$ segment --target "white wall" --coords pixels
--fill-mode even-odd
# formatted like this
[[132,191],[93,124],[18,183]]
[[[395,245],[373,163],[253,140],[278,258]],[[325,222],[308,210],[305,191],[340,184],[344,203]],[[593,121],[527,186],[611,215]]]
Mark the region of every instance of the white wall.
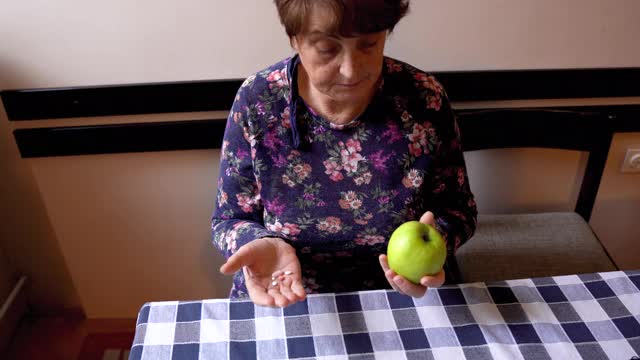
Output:
[[412,0],[413,13],[399,26],[397,36],[389,48],[390,52],[429,70],[467,70],[616,67],[636,66],[640,65],[640,46],[638,46],[640,2],[633,0],[453,0],[446,1],[425,0]]
[[[14,88],[107,84],[243,77],[291,53],[287,39],[278,21],[272,1],[266,0],[114,0],[110,1],[84,0],[22,0],[3,4],[0,16],[0,88]],[[399,26],[389,45],[388,53],[428,70],[467,70],[639,66],[640,48],[638,44],[640,4],[637,0],[413,0],[411,13]]]
[[0,108],[0,218],[2,222],[0,229],[0,246],[5,252],[7,262],[10,266],[10,272],[28,276],[26,289],[31,308],[35,312],[46,313],[63,308],[73,308],[82,305],[75,290],[59,243],[49,219],[31,168],[27,162],[21,159],[11,132],[12,125],[8,121],[4,110]]
[[[189,299],[227,296],[229,280],[216,273],[222,259],[209,243],[208,221],[213,206],[218,160],[218,151],[189,151],[25,159],[19,159],[11,134],[13,128],[28,127],[206,118],[209,113],[194,113],[35,121],[9,123],[0,115],[0,133],[11,186],[0,187],[0,203],[11,204],[0,213],[13,219],[4,229],[20,239],[6,246],[7,256],[38,280],[32,302],[41,303],[53,298],[69,307],[80,302],[90,317],[133,317],[144,301]],[[243,77],[291,53],[271,1],[140,0],[136,1],[26,0],[4,4],[0,13],[0,89],[234,78]],[[484,0],[450,1],[414,0],[411,15],[396,29],[387,53],[429,70],[513,69],[640,66],[640,20],[640,2],[633,0],[522,0],[518,1]],[[577,178],[584,165],[584,156],[576,153],[528,151],[468,153],[469,168],[482,211],[523,211],[547,208],[569,209],[577,191]],[[639,269],[640,249],[634,245],[640,234],[635,222],[640,209],[640,176],[618,173],[624,147],[640,143],[640,133],[616,135],[592,222],[600,237],[622,267]],[[547,176],[543,187],[533,178],[543,170]],[[532,192],[566,182],[558,191]],[[505,172],[499,184],[491,180],[496,170]],[[518,177],[506,176],[517,169]],[[537,105],[555,104],[550,100]],[[621,103],[630,99],[611,99]]]
[[219,150],[203,151],[184,151],[29,159],[41,191],[43,200],[56,231],[74,281],[90,316],[95,317],[118,317],[121,313],[132,317],[144,302],[152,300],[183,300],[229,296],[230,281],[218,272],[222,258],[210,242],[210,217],[213,210],[218,170]]
[[111,1],[83,0],[26,0],[3,5],[0,17],[0,69],[13,73],[9,79],[0,84],[3,88],[41,87],[164,81],[242,77],[283,57],[290,51],[286,37],[279,24],[275,8],[270,1],[240,0],[236,1],[216,0],[115,0]]

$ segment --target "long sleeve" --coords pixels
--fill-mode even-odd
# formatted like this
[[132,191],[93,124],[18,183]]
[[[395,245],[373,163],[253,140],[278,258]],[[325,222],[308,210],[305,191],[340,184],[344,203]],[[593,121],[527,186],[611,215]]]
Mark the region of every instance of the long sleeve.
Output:
[[436,223],[447,242],[448,254],[452,254],[474,234],[477,222],[477,210],[475,200],[470,188],[461,142],[460,132],[453,112],[446,96],[443,91],[440,113],[442,117],[439,126],[439,141],[438,154],[434,158],[434,167],[431,180],[430,196],[427,200],[426,207],[433,212],[436,218]]
[[257,112],[249,97],[251,82],[247,81],[242,85],[237,94],[226,124],[221,153],[220,172],[217,190],[216,207],[213,213],[211,224],[212,238],[214,245],[227,259],[242,246],[255,239],[278,236],[265,228],[263,222],[263,206],[260,194],[260,183],[253,165],[252,143],[255,139],[256,133],[249,124],[255,123]]

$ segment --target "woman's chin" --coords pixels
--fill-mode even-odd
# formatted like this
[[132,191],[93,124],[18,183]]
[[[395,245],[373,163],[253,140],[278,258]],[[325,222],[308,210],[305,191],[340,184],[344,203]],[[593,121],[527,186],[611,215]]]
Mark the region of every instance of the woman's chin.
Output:
[[339,89],[334,89],[331,93],[330,97],[335,101],[344,102],[353,102],[357,103],[366,99],[368,95],[360,89],[350,88],[337,88]]

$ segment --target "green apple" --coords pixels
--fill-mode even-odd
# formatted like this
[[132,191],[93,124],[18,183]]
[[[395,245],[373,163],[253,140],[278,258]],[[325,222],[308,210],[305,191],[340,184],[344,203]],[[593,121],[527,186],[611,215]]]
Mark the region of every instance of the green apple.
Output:
[[409,221],[399,226],[392,234],[388,243],[387,254],[389,267],[397,273],[415,284],[419,284],[422,277],[426,275],[434,275],[441,271],[445,262],[447,253],[446,244],[442,237],[434,227],[415,221]]

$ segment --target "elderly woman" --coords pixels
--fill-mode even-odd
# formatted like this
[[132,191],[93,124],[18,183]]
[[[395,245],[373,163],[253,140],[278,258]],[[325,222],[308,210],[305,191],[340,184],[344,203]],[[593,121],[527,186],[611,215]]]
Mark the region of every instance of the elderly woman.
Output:
[[432,76],[409,65],[383,55],[386,39],[400,19],[408,12],[407,0],[275,0],[279,15],[296,54],[249,77],[239,89],[228,120],[223,141],[216,208],[212,220],[213,242],[227,260],[220,270],[224,274],[234,274],[231,298],[248,296],[258,305],[283,307],[304,299],[307,293],[353,291],[391,287],[410,296],[421,297],[429,287],[442,286],[445,272],[421,278],[420,284],[415,284],[389,270],[385,254],[390,233],[403,222],[417,220],[433,225],[445,237],[450,255],[474,233],[477,214],[474,198],[470,190],[457,126],[444,90]]

